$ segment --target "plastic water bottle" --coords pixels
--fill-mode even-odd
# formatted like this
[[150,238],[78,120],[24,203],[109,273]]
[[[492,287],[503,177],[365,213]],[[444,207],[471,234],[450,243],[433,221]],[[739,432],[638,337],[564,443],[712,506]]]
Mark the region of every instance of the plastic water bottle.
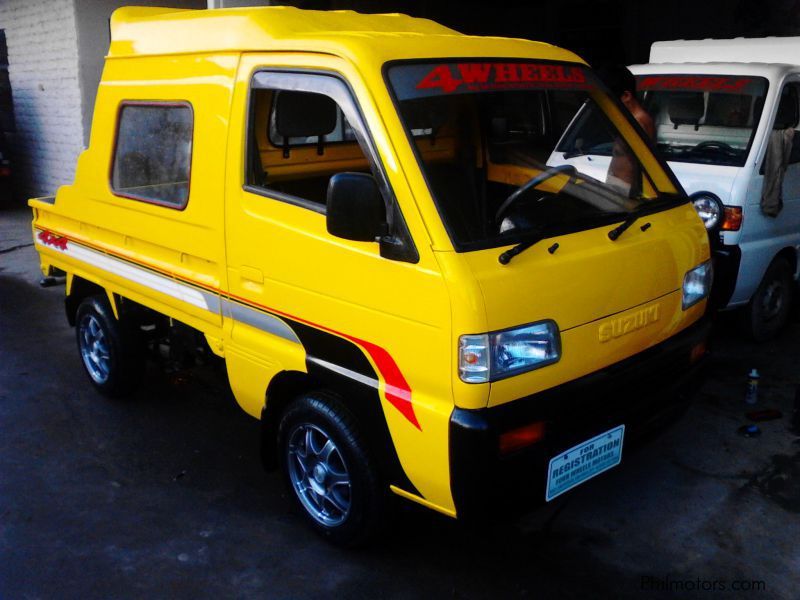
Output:
[[752,405],[756,404],[758,400],[758,387],[760,375],[757,369],[753,368],[748,376],[747,392],[746,395],[745,402]]

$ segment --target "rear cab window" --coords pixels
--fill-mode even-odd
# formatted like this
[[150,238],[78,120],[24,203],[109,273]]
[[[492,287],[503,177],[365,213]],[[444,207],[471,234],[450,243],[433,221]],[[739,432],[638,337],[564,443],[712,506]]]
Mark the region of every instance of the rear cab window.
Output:
[[193,112],[190,104],[169,102],[124,102],[119,110],[111,173],[111,189],[115,195],[176,209],[186,208],[189,197],[193,128]]

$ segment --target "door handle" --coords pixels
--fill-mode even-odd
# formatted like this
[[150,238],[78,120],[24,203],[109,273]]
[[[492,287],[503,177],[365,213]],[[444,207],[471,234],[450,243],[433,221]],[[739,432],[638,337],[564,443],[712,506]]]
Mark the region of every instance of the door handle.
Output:
[[263,284],[264,280],[262,271],[256,268],[247,266],[240,266],[240,277],[242,278],[256,283]]

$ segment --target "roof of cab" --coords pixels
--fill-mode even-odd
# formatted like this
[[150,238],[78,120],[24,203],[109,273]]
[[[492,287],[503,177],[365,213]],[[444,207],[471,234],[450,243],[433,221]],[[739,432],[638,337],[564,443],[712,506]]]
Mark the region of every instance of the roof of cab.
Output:
[[751,62],[746,63],[740,62],[699,62],[695,63],[651,63],[635,65],[630,65],[630,69],[634,75],[656,75],[660,74],[699,75],[715,75],[758,76],[766,78],[771,81],[779,81],[787,75],[798,71],[798,67],[787,64],[761,63]]
[[401,14],[362,14],[352,11],[313,11],[284,6],[203,10],[142,7],[119,8],[112,14],[109,58],[117,58],[152,55],[255,51],[306,51],[327,53],[356,59],[360,57],[383,61],[402,58],[460,56],[501,57],[529,57],[553,60],[583,62],[571,52],[544,43],[510,38],[468,36],[427,19],[416,18]]

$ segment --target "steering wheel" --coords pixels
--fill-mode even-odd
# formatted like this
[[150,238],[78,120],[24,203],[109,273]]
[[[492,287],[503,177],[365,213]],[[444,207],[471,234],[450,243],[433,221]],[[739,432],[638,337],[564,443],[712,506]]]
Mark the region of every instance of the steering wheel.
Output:
[[735,153],[735,150],[729,144],[719,141],[710,140],[701,142],[695,146],[690,150],[691,152],[700,151],[705,150],[703,149],[717,148],[726,152],[731,153]]
[[570,164],[566,164],[551,168],[533,177],[507,197],[502,203],[496,213],[495,218],[495,222],[499,225],[502,221],[505,214],[511,206],[523,195],[540,184],[559,174],[569,174],[571,183],[577,172],[576,168]]

